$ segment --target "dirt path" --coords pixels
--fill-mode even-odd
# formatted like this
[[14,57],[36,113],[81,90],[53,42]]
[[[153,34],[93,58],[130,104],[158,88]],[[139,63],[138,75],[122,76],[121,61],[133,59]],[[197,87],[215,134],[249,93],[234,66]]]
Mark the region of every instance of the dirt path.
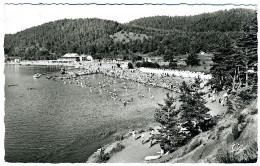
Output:
[[[150,144],[150,142],[149,142],[142,144],[141,139],[141,138],[134,140],[133,140],[132,136],[131,136],[122,143],[127,147],[125,149],[120,152],[113,155],[107,162],[108,163],[145,163],[147,162],[143,159],[147,156],[151,156],[160,155],[156,152],[160,152],[160,149],[159,144],[156,144],[149,148]],[[149,132],[145,132],[145,139],[143,140],[148,140],[149,138]],[[141,136],[141,134],[137,134],[136,136],[137,138]],[[159,131],[155,131],[156,134]]]

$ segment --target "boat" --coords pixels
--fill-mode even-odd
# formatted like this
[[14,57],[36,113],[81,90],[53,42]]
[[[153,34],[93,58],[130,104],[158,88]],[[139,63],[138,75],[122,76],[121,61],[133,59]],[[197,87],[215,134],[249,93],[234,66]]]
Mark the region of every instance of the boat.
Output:
[[33,78],[40,78],[41,74],[37,73],[33,75]]

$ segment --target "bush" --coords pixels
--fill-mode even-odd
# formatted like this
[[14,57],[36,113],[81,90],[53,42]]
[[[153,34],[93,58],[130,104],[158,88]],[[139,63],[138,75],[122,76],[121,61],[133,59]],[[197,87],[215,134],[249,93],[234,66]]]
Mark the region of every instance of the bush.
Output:
[[234,156],[229,153],[227,149],[224,149],[222,148],[218,150],[216,156],[216,161],[220,163],[238,163],[238,162],[234,157]]
[[154,63],[146,61],[142,62],[138,62],[136,63],[136,67],[139,67],[137,68],[142,67],[155,68],[160,68],[160,65],[157,63],[156,62]]
[[126,60],[130,60],[130,59],[128,55],[124,55],[123,58],[124,62]]
[[258,109],[253,109],[250,114],[253,115],[258,113]]
[[216,125],[217,121],[217,117],[211,117],[211,115],[209,119],[205,119],[200,122],[199,124],[200,128],[202,131],[206,131],[210,129],[214,126]]
[[241,91],[238,95],[243,101],[244,102],[250,101],[254,99],[255,97],[251,91],[249,90],[243,90],[245,91]]
[[177,63],[175,62],[170,62],[169,64],[169,68],[172,69],[176,69],[177,65]]
[[240,114],[238,118],[238,122],[239,124],[243,122],[245,122],[245,120],[246,116],[244,114]]
[[224,130],[226,128],[223,126],[219,127],[218,129],[220,132]]
[[137,62],[136,65],[137,68],[141,67],[142,63],[141,62]]
[[151,131],[155,129],[153,127],[149,127],[148,131]]
[[199,64],[200,60],[201,59],[199,59],[197,54],[193,53],[191,53],[191,55],[190,53],[185,61],[188,67],[189,66],[193,66],[191,67],[196,66],[200,66],[200,62]]
[[121,65],[118,63],[117,62],[117,66],[119,69]]
[[124,138],[124,136],[122,135],[116,135],[114,138],[115,141],[122,141]]
[[97,163],[104,163],[108,160],[109,160],[110,157],[108,153],[100,153],[97,157],[95,161]]
[[128,64],[128,69],[133,69],[134,68],[132,63],[130,61]]
[[125,147],[123,144],[119,143],[117,143],[116,147],[113,148],[110,152],[110,154],[112,154],[120,151],[124,149]]
[[143,132],[145,131],[142,129],[141,129],[136,132],[139,134]]

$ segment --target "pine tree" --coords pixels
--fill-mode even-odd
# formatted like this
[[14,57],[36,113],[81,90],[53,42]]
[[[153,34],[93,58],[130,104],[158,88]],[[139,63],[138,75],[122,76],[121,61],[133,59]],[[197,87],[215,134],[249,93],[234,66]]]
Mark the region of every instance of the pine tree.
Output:
[[159,122],[162,126],[162,128],[160,130],[160,139],[159,137],[160,143],[161,145],[166,146],[166,145],[171,148],[176,148],[182,145],[183,145],[184,140],[185,136],[181,133],[180,134],[180,129],[178,126],[179,121],[178,118],[179,111],[176,108],[175,101],[176,103],[176,98],[173,97],[169,95],[169,93],[166,94],[167,98],[164,100],[165,104],[164,105],[160,104],[158,104],[160,108],[161,109],[156,109],[155,118],[156,122]]
[[[244,32],[243,36],[236,41],[233,47],[234,52],[235,52],[233,56],[234,56],[235,61],[238,68],[237,76],[239,80],[239,81],[241,87],[242,81],[244,82],[247,88],[248,86],[248,77],[249,77],[248,73],[249,67],[254,69],[256,70],[258,69],[254,66],[256,65],[258,60],[257,47],[258,42],[257,41],[257,27],[258,29],[257,22],[257,17],[253,18],[252,19],[250,24],[245,26],[243,30]],[[257,84],[255,81],[253,84]]]
[[[195,85],[188,86],[184,81],[182,84],[180,88],[181,92],[180,98],[183,103],[181,105],[179,109],[180,114],[180,118],[183,123],[183,127],[186,127],[190,133],[190,137],[192,137],[198,134],[201,130],[203,131],[209,128],[207,122],[211,123],[210,121],[211,115],[210,117],[207,113],[210,109],[205,106],[206,102],[203,98],[202,99],[203,93],[197,91],[198,87],[201,82],[201,78],[197,78],[194,84]],[[209,119],[209,121],[208,121],[204,119]]]
[[191,67],[195,66],[199,66],[200,65],[199,61],[200,63],[200,59],[199,59],[197,54],[194,52],[193,52],[189,54],[185,62],[186,62],[187,66],[193,66]]
[[[257,63],[258,58],[257,55],[257,21],[256,17],[253,17],[250,24],[246,24],[243,29],[243,35],[237,40],[233,41],[229,35],[225,35],[222,39],[222,43],[217,50],[214,55],[213,61],[214,63],[213,67],[211,68],[211,72],[214,78],[218,84],[223,87],[224,86],[231,88],[234,92],[236,88],[239,88],[244,83],[248,86],[248,72],[249,67],[254,68]],[[252,83],[255,84],[257,83]]]

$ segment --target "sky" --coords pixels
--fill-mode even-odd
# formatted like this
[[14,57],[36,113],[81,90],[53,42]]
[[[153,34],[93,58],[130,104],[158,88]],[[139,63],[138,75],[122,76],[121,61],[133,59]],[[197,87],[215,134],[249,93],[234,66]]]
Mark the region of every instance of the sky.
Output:
[[[7,34],[11,33],[15,33],[22,30],[48,22],[66,18],[99,18],[112,20],[117,21],[121,23],[125,23],[138,18],[151,16],[162,15],[173,16],[194,15],[207,12],[212,12],[220,10],[235,8],[245,8],[256,9],[256,6],[247,6],[243,5],[239,6],[229,5],[185,5],[29,5],[17,5],[9,4],[5,3],[3,7],[4,9],[4,15],[3,19],[4,27],[4,33]],[[144,2],[157,3],[178,4],[178,2],[183,2],[185,1],[173,0],[166,0],[158,1],[150,0],[128,1],[118,0],[111,1],[96,0],[97,3],[103,3],[114,2],[118,3],[122,2],[127,3],[140,3]],[[199,0],[195,1],[189,1],[189,3],[200,3]],[[249,2],[243,1],[242,4],[249,4]],[[23,0],[17,2],[29,2],[25,0]],[[31,2],[37,4],[37,0]],[[241,4],[239,1],[236,1],[236,4]],[[44,1],[50,3],[55,1]],[[221,0],[217,2],[221,4]],[[252,5],[254,1],[250,1]],[[89,2],[95,2],[95,1],[86,1]],[[77,3],[74,0],[73,3]],[[228,1],[225,1],[226,4]],[[201,2],[206,3],[202,1]]]

